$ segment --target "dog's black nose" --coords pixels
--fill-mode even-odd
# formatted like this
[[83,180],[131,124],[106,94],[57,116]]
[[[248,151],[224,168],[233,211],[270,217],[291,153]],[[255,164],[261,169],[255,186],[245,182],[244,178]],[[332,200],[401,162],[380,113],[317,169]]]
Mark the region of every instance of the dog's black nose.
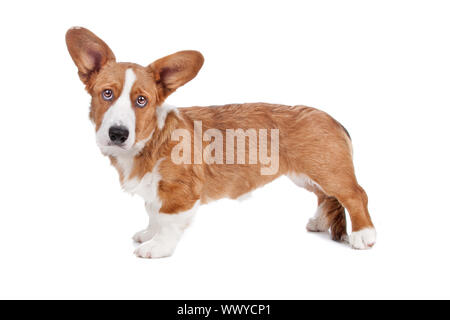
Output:
[[129,132],[127,128],[123,126],[114,126],[109,129],[109,136],[112,143],[118,145],[123,144],[127,139],[129,135]]

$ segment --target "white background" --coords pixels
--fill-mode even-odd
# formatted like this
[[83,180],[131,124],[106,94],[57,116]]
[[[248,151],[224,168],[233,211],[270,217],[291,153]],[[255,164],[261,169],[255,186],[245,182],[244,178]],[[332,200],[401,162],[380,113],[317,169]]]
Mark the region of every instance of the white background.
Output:
[[[289,298],[449,298],[449,190],[450,26],[450,9],[446,1],[311,1],[304,2],[218,1],[76,1],[18,1],[3,3],[0,12],[1,47],[0,54],[1,161],[0,172],[0,298],[237,298]],[[201,208],[192,227],[186,233],[172,258],[147,261],[135,258],[131,235],[146,226],[147,219],[142,200],[121,192],[117,172],[100,153],[95,143],[94,130],[88,118],[89,96],[84,90],[65,46],[64,34],[73,24],[89,28],[109,44],[119,61],[130,61],[146,65],[163,56],[184,49],[197,49],[205,55],[205,64],[198,77],[170,97],[167,102],[178,107],[260,101],[277,103],[310,105],[328,112],[345,125],[353,138],[358,179],[369,195],[369,208],[378,232],[378,244],[370,251],[356,251],[330,240],[328,235],[307,233],[304,226],[316,207],[315,196],[282,178],[258,190],[245,202],[222,200]]]

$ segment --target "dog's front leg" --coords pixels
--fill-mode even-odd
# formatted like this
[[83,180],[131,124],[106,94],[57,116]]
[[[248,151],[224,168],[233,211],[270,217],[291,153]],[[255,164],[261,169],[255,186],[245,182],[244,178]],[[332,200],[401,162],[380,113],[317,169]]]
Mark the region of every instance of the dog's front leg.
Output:
[[158,258],[167,257],[172,255],[182,235],[185,228],[188,227],[194,215],[197,208],[197,202],[192,208],[184,212],[168,214],[159,212],[156,216],[157,220],[157,225],[158,227],[155,235],[149,240],[140,245],[135,251],[135,253],[138,257],[145,258]]
[[133,240],[139,243],[142,243],[150,240],[155,236],[158,231],[159,227],[158,222],[158,214],[160,206],[161,205],[156,205],[153,203],[146,202],[145,205],[146,210],[149,217],[149,223],[147,228],[138,232],[133,236]]

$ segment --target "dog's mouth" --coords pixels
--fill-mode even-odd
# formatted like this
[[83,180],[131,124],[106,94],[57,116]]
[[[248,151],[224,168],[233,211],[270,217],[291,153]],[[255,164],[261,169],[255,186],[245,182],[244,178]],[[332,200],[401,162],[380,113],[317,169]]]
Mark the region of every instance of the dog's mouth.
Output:
[[114,143],[110,142],[108,142],[107,145],[109,147],[116,147],[121,149],[126,150],[125,143],[119,144]]
[[110,142],[105,143],[107,144],[99,144],[100,151],[105,155],[108,156],[116,156],[125,155],[129,153],[131,148],[132,147],[126,144],[127,143],[119,144],[114,143]]

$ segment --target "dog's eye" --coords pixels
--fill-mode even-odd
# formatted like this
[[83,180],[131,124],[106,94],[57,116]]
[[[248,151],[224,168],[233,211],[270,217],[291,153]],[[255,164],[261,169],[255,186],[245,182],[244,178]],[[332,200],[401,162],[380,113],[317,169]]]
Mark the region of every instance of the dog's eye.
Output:
[[102,92],[102,96],[104,100],[109,101],[113,99],[113,91],[110,89],[106,89]]
[[147,99],[143,96],[138,96],[138,98],[136,100],[136,106],[142,108],[146,106],[147,104]]

